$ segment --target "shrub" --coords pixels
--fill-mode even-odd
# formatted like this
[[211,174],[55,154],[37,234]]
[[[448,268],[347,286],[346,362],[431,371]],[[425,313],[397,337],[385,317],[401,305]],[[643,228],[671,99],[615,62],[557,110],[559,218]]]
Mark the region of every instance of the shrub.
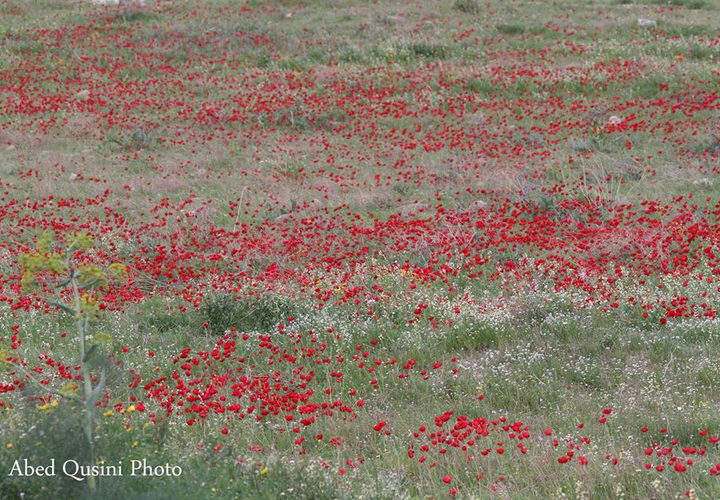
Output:
[[201,306],[200,313],[203,321],[207,322],[209,331],[214,335],[221,335],[226,331],[232,328],[243,331],[266,330],[274,328],[278,324],[283,322],[292,315],[295,308],[288,299],[277,296],[263,296],[259,298],[252,298],[238,299],[229,294],[218,294],[211,297]]
[[453,5],[453,9],[467,14],[478,14],[481,9],[480,3],[476,0],[455,0]]

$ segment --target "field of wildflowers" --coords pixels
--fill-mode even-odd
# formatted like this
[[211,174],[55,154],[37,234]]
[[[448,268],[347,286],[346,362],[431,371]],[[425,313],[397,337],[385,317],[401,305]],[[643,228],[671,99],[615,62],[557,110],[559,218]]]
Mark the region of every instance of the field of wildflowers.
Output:
[[0,1],[0,498],[436,498],[719,498],[720,486],[720,4],[713,0],[553,1],[160,0],[105,2],[70,0]]

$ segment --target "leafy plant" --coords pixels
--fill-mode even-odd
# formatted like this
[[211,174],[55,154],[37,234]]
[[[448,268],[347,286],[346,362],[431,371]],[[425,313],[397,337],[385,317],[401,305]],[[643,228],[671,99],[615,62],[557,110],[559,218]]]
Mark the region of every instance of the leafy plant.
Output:
[[[61,251],[55,248],[52,232],[46,231],[38,238],[35,250],[20,255],[19,263],[23,271],[22,284],[26,289],[38,287],[54,296],[56,300],[49,302],[71,317],[74,323],[77,343],[77,363],[80,367],[81,385],[79,389],[74,383],[68,384],[59,390],[42,384],[19,362],[10,361],[16,368],[25,373],[28,380],[39,389],[57,397],[76,403],[82,410],[82,427],[88,450],[87,459],[90,466],[95,465],[94,441],[96,404],[103,394],[106,386],[106,372],[101,359],[101,352],[112,343],[112,338],[107,334],[91,335],[90,323],[99,315],[102,290],[113,279],[125,279],[126,267],[119,263],[112,264],[105,269],[91,264],[83,264],[76,261],[75,254],[93,247],[93,239],[85,233],[74,233],[67,236],[65,248]],[[91,475],[87,477],[89,492],[94,493],[97,487],[95,477]]]

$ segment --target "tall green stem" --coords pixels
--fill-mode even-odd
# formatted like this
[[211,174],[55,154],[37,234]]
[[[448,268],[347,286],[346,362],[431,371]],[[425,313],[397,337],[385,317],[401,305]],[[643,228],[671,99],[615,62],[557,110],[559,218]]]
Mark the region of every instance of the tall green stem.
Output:
[[[85,340],[88,330],[88,317],[82,306],[75,269],[71,269],[71,282],[73,291],[74,305],[77,319],[76,324],[77,332],[79,337],[80,361],[81,374],[83,379],[84,397],[83,404],[85,412],[84,425],[84,432],[88,446],[88,461],[90,466],[95,465],[93,432],[94,434],[94,402],[92,396],[93,389],[90,371],[85,358],[86,353],[85,346]],[[96,483],[94,475],[87,475],[88,487],[92,495],[96,492]]]

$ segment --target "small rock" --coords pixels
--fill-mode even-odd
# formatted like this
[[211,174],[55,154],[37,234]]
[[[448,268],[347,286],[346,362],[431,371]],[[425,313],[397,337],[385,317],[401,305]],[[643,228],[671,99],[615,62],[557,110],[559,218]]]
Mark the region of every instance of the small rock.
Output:
[[643,27],[657,27],[657,21],[652,19],[644,18],[640,17],[642,18],[638,18],[637,23],[638,21],[638,26]]
[[713,182],[709,179],[704,177],[702,178],[696,179],[692,181],[692,184],[696,186],[700,186],[713,187]]

